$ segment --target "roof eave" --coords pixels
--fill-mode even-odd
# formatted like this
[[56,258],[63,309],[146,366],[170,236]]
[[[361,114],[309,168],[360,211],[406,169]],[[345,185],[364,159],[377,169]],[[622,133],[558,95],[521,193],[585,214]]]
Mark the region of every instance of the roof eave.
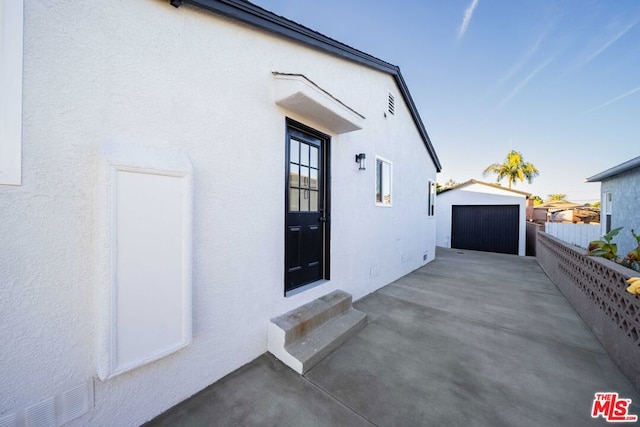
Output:
[[603,180],[614,176],[628,171],[638,167],[640,167],[640,156],[615,166],[600,173],[586,179],[587,182],[600,182]]
[[465,187],[472,184],[477,184],[486,186],[502,190],[524,196],[527,198],[531,197],[532,194],[527,192],[502,187],[500,185],[477,180],[475,179],[471,179],[446,189],[442,190],[439,194],[441,194],[447,191],[458,189]]

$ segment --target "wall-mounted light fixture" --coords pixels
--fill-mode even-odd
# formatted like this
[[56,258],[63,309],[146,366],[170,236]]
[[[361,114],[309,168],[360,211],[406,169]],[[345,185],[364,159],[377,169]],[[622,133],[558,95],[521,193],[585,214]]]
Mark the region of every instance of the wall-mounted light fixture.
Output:
[[366,157],[365,153],[360,153],[355,155],[355,162],[359,164],[359,170],[366,170]]

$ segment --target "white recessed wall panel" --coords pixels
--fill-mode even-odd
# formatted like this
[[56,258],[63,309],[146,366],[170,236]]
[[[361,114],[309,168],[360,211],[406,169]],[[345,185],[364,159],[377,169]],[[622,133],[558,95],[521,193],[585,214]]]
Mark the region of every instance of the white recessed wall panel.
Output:
[[105,266],[106,270],[102,305],[101,352],[103,358],[99,370],[100,378],[106,379],[163,357],[187,345],[191,338],[191,169],[186,155],[176,165],[176,152],[165,153],[157,149],[119,146],[115,149],[103,151],[106,168],[104,172],[108,196],[103,207],[108,213],[105,217]]
[[138,361],[160,354],[185,342],[183,331],[183,265],[184,177],[168,176],[149,173],[117,170],[116,211],[116,280],[117,284],[116,327],[117,367],[134,366]]

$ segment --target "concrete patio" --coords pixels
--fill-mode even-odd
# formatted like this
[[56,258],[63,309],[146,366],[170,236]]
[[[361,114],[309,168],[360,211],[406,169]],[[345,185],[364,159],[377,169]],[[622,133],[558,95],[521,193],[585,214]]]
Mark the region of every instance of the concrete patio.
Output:
[[534,258],[438,248],[436,260],[355,303],[356,308],[369,314],[369,323],[365,328],[303,376],[297,374],[267,353],[151,421],[148,426],[358,426],[362,425],[451,426],[579,426],[608,424],[601,418],[592,420],[590,413],[595,392],[611,391],[631,400],[630,414],[640,415],[640,395],[610,360],[601,345],[541,269]]

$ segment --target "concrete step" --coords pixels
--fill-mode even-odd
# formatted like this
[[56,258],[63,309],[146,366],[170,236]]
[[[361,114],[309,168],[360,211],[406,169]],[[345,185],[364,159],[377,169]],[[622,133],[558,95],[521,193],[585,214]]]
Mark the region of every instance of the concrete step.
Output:
[[351,294],[337,290],[331,293],[275,318],[269,323],[268,349],[272,354],[297,372],[302,374],[320,361],[338,347],[359,330],[366,325],[367,315],[353,308]]

